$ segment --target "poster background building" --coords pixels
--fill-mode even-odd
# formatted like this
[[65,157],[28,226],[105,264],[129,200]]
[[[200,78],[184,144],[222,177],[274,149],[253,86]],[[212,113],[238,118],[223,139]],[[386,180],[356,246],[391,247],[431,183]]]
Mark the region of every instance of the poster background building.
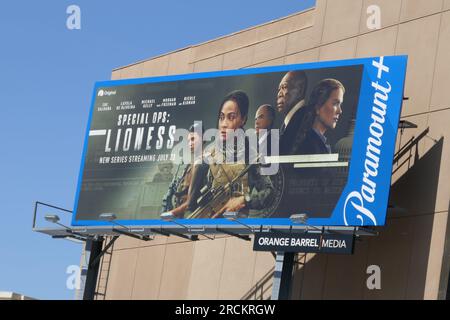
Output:
[[[375,56],[405,54],[409,56],[405,95],[410,99],[404,102],[402,118],[418,125],[417,129],[405,129],[398,138],[397,151],[410,139],[430,127],[429,138],[422,139],[394,165],[390,203],[386,227],[381,228],[379,237],[365,238],[355,246],[355,254],[351,256],[317,255],[313,254],[297,256],[303,264],[298,264],[295,270],[292,299],[427,299],[446,298],[449,268],[448,223],[450,175],[450,130],[448,124],[450,113],[446,91],[450,78],[448,55],[450,48],[450,0],[417,1],[349,0],[342,1],[318,0],[315,8],[208,42],[186,48],[114,70],[111,79],[121,79],[218,70]],[[187,241],[173,237],[159,237],[154,241],[147,243],[123,237],[114,244],[112,253],[103,259],[97,287],[97,299],[265,299],[270,297],[274,258],[270,253],[252,251],[251,243],[225,236],[215,240]],[[381,30],[370,30],[366,28],[367,7],[374,4],[380,5],[382,14]],[[380,266],[382,273],[381,290],[368,290],[366,286],[367,267],[374,264]]]

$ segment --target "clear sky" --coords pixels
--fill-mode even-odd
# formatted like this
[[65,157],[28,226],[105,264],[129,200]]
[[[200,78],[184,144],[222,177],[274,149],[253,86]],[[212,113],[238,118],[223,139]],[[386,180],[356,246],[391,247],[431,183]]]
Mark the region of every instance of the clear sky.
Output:
[[[303,10],[314,5],[315,0],[232,0],[222,1],[200,0],[153,0],[107,1],[103,0],[43,1],[16,1],[2,1],[0,13],[0,105],[2,117],[0,121],[1,152],[0,161],[0,291],[12,291],[41,299],[72,299],[75,292],[66,288],[67,266],[79,264],[82,245],[64,240],[58,240],[31,231],[34,201],[43,201],[72,210],[92,89],[95,81],[109,80],[113,68],[231,33]],[[67,30],[66,25],[66,9],[73,3],[81,8],[81,30]]]

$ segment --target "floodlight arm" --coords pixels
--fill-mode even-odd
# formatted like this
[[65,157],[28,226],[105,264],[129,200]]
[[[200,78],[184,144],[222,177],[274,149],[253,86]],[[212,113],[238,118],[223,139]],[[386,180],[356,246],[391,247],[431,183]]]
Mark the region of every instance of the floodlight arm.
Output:
[[[175,222],[175,217],[172,212],[168,211],[161,214],[160,216],[162,220],[171,223],[173,223],[180,226],[189,231],[190,231],[189,227],[180,223],[176,221]],[[172,234],[179,237],[187,239],[193,241],[197,241],[199,236],[195,235],[185,235],[181,233],[179,233],[175,231],[169,231],[165,230],[164,233]],[[213,239],[207,236],[206,236],[207,238],[211,239]]]
[[242,222],[237,219],[236,219],[231,220],[237,222],[237,223],[242,225],[253,232],[254,232],[254,229],[248,225]]
[[239,213],[237,212],[225,212],[223,215],[224,218],[228,220],[233,221],[237,223],[242,225],[248,229],[251,230],[252,234],[254,232],[254,228],[253,228],[246,224],[238,220],[239,218]]
[[310,225],[306,223],[304,224],[306,227],[306,232],[310,231],[307,229],[310,228],[311,228],[315,230],[319,231],[323,233],[324,231],[324,230],[312,225]]
[[55,222],[53,223],[62,227],[68,231],[73,232],[73,230],[69,227],[63,224],[58,222]]
[[113,227],[112,230],[114,232],[130,237],[140,240],[147,241],[153,240],[149,236],[138,234],[123,230],[118,229]]
[[129,228],[115,221],[116,217],[117,216],[113,213],[103,213],[98,217],[102,220],[109,222],[122,228],[126,230],[121,230],[113,227],[112,230],[114,232],[127,236],[140,240],[147,241],[152,240],[152,238],[148,236],[135,233],[131,232],[131,228]]
[[169,222],[173,223],[182,227],[189,230],[189,228],[185,225],[182,224],[178,222],[174,219],[172,220],[166,220]]
[[[75,238],[78,240],[86,241],[86,240],[89,236],[79,233],[75,231],[69,227],[59,222],[59,216],[55,215],[49,215],[44,218],[47,220],[47,221],[62,227],[63,228]],[[57,238],[64,238],[68,236],[63,235],[65,236],[60,236]]]
[[112,221],[108,221],[111,223],[121,227],[127,230],[130,230],[130,228],[123,225],[113,220],[110,220]]
[[[305,213],[301,213],[299,214],[294,214],[290,216],[290,220],[295,224],[298,224],[306,226],[306,232],[310,231],[307,229],[310,227],[323,233],[323,229],[320,229],[307,223],[308,217],[309,216]],[[291,227],[292,229],[292,226]]]

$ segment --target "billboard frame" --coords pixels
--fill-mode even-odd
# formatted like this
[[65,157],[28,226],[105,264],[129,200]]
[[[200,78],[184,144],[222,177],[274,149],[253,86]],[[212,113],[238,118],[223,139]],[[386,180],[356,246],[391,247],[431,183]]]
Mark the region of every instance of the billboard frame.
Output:
[[[369,70],[370,66],[375,66],[377,62],[382,65],[385,57],[392,62],[391,68],[395,67],[392,77],[391,82],[396,84],[396,89],[392,96],[393,103],[398,105],[398,109],[393,111],[393,116],[389,118],[389,131],[391,135],[396,135],[400,118],[405,78],[401,71],[406,72],[407,56],[399,56],[375,57],[299,64],[220,71],[165,76],[119,80],[113,80],[96,82],[93,91],[83,150],[78,178],[72,222],[72,227],[82,227],[101,232],[112,223],[99,220],[76,220],[76,214],[81,187],[83,172],[89,139],[89,134],[94,108],[97,90],[107,87],[157,83],[231,76],[275,72],[285,72],[295,69],[307,70],[360,65],[364,66],[361,83],[367,83],[374,78],[375,70]],[[235,222],[222,218],[213,220],[209,219],[176,219],[188,228],[196,228],[213,233],[216,228],[237,230],[244,235],[247,229],[237,226]],[[151,229],[186,230],[181,227],[176,227],[173,222],[169,222],[157,219],[148,219],[146,220],[117,220],[118,223],[147,232]],[[289,218],[246,218],[240,220],[251,226],[268,226],[274,228],[291,228],[295,229],[299,227],[292,223]],[[384,185],[390,187],[392,162],[394,156],[396,137],[387,142],[388,146],[383,158],[385,162],[382,175]],[[384,190],[376,207],[378,213],[382,219],[370,225],[384,225],[385,221],[388,202],[389,190]],[[335,217],[336,207],[331,217],[327,218],[330,226],[345,226],[354,225],[346,222],[344,209],[344,223],[341,217]],[[372,96],[368,93],[369,89],[361,86],[357,110],[364,103],[363,99]],[[323,218],[311,218],[309,222],[312,225],[321,225],[320,220]],[[356,122],[355,136],[361,130],[362,122]],[[350,179],[352,172],[352,165],[351,165],[348,179],[346,189],[350,183]],[[342,206],[342,195],[335,207]],[[383,71],[382,67],[378,71],[378,78]],[[352,160],[356,151],[355,147],[352,153]],[[363,221],[361,225],[367,225]]]
[[[238,223],[234,223],[226,226],[218,224],[191,228],[186,229],[181,226],[174,224],[167,227],[162,225],[154,226],[143,225],[126,227],[124,230],[137,235],[147,236],[156,235],[154,236],[167,234],[174,235],[181,233],[192,235],[214,234],[245,235],[252,235],[257,232],[280,232],[296,234],[297,233],[324,233],[353,234],[356,236],[375,236],[379,233],[372,227],[356,227],[334,226],[318,227],[307,225],[273,226],[268,227],[263,225],[255,226],[251,229],[244,227]],[[42,202],[36,200],[33,221],[32,231],[43,233],[56,238],[72,237],[75,233],[87,236],[116,236],[121,234],[117,232],[118,227],[112,223],[101,226],[72,226],[65,228],[58,226],[51,228],[46,227],[44,228],[36,225],[39,205],[53,208],[65,213],[71,213],[73,216],[73,211]]]

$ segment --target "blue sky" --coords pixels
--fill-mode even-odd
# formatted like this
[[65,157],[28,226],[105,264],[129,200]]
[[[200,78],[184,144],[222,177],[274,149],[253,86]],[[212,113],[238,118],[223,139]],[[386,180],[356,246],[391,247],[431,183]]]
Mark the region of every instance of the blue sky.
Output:
[[[74,292],[66,288],[66,268],[70,265],[79,265],[81,245],[69,241],[52,239],[42,234],[31,232],[34,201],[38,200],[71,209],[73,205],[92,88],[95,81],[109,80],[113,68],[217,37],[288,15],[312,6],[315,0],[258,0],[246,1],[238,0],[216,1],[207,0],[123,1],[28,1],[17,0],[2,3],[0,13],[0,95],[2,117],[0,124],[1,149],[0,158],[0,291],[13,291],[41,299],[73,299]],[[67,30],[66,25],[66,8],[73,3],[81,8],[81,30]]]

